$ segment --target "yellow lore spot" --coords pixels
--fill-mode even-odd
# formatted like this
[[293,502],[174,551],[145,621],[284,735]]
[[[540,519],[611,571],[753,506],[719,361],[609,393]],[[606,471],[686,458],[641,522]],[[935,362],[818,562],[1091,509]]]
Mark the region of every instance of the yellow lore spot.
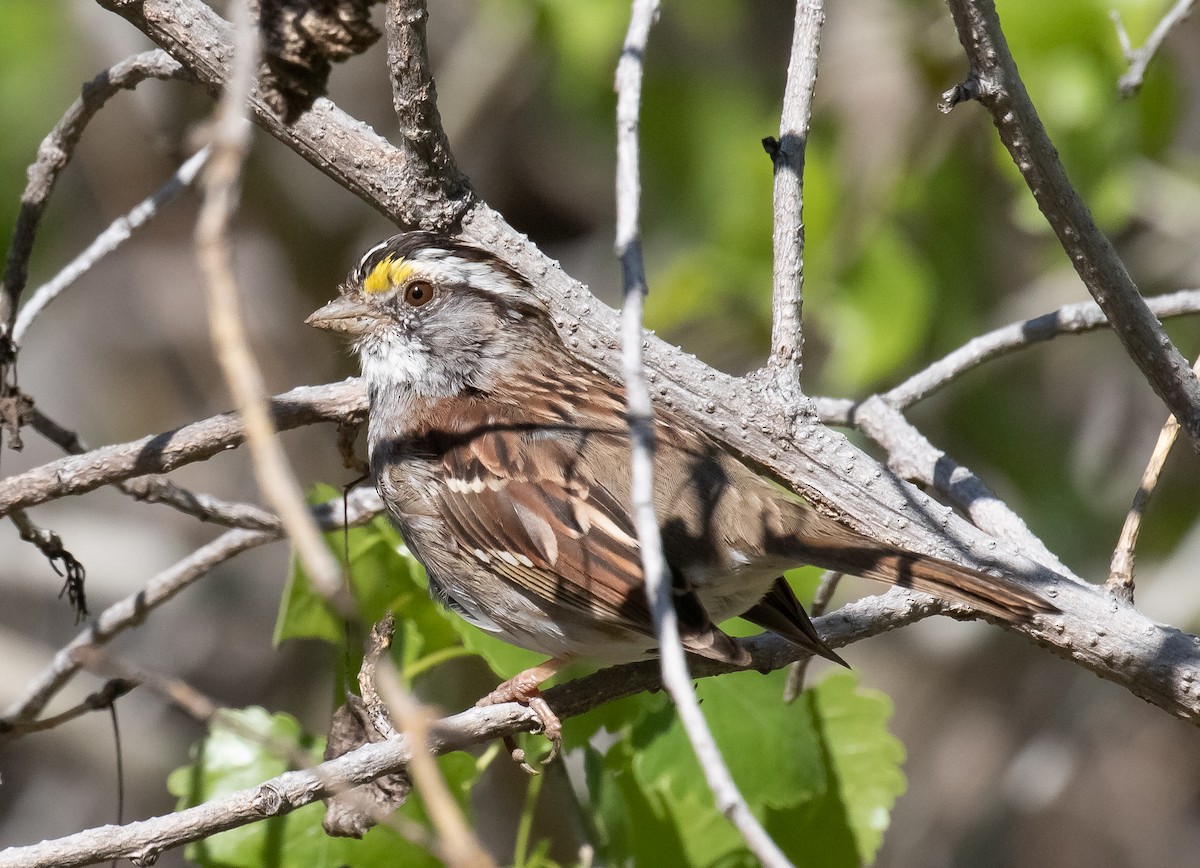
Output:
[[413,270],[412,264],[403,259],[398,261],[393,260],[392,256],[388,255],[375,266],[364,280],[363,289],[368,294],[385,292],[403,283]]

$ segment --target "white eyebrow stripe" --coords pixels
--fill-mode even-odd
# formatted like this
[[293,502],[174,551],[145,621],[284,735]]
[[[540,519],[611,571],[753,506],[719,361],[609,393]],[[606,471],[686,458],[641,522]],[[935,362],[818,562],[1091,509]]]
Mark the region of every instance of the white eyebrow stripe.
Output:
[[360,281],[366,277],[362,272],[367,262],[378,252],[388,247],[391,243],[393,239],[389,238],[377,244],[361,256],[358,265],[355,270],[355,278]]
[[422,250],[404,260],[412,264],[415,273],[435,283],[465,284],[493,295],[515,297],[528,302],[532,297],[528,291],[506,275],[498,271],[486,262],[467,259],[450,253],[436,259],[419,259],[425,254],[432,252]]

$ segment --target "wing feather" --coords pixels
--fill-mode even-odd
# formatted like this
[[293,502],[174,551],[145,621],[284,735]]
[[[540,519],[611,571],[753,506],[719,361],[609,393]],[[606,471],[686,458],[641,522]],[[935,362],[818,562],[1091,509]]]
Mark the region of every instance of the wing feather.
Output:
[[[442,452],[444,484],[439,488],[440,510],[461,545],[486,563],[488,568],[543,604],[548,611],[565,608],[595,620],[653,637],[653,623],[645,594],[638,542],[627,507],[587,474],[578,458],[579,444],[573,436],[538,430],[536,436],[514,426],[480,425],[470,436],[460,436]],[[746,663],[745,651],[713,625],[695,595],[676,578],[675,597],[685,647],[699,654],[737,663]]]

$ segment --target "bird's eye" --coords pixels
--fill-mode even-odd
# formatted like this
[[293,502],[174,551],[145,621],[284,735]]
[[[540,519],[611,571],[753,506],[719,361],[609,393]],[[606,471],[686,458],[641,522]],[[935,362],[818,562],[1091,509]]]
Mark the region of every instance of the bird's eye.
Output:
[[423,280],[414,280],[406,285],[404,291],[404,299],[407,304],[413,307],[418,307],[423,305],[432,300],[434,293],[434,287],[430,282]]

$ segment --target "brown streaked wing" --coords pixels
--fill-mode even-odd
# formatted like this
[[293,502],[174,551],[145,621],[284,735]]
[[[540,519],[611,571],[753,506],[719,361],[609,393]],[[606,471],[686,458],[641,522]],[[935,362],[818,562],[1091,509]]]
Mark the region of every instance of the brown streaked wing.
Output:
[[617,625],[653,635],[650,616],[641,587],[640,559],[627,517],[590,489],[587,480],[571,469],[579,464],[558,437],[530,438],[526,432],[496,428],[481,431],[443,454],[446,477],[441,494],[443,514],[451,524],[460,542],[489,556],[488,567],[538,598],[589,617],[602,617]]
[[[655,633],[645,594],[636,534],[626,507],[591,478],[585,462],[580,460],[578,433],[538,428],[536,434],[524,426],[491,423],[480,426],[442,454],[446,476],[440,494],[442,514],[470,555],[477,549],[488,557],[486,567],[547,604],[576,612],[581,618],[596,619],[652,637]],[[680,587],[674,592],[684,646],[695,653],[738,664],[747,662],[744,650],[714,626],[693,594]]]

